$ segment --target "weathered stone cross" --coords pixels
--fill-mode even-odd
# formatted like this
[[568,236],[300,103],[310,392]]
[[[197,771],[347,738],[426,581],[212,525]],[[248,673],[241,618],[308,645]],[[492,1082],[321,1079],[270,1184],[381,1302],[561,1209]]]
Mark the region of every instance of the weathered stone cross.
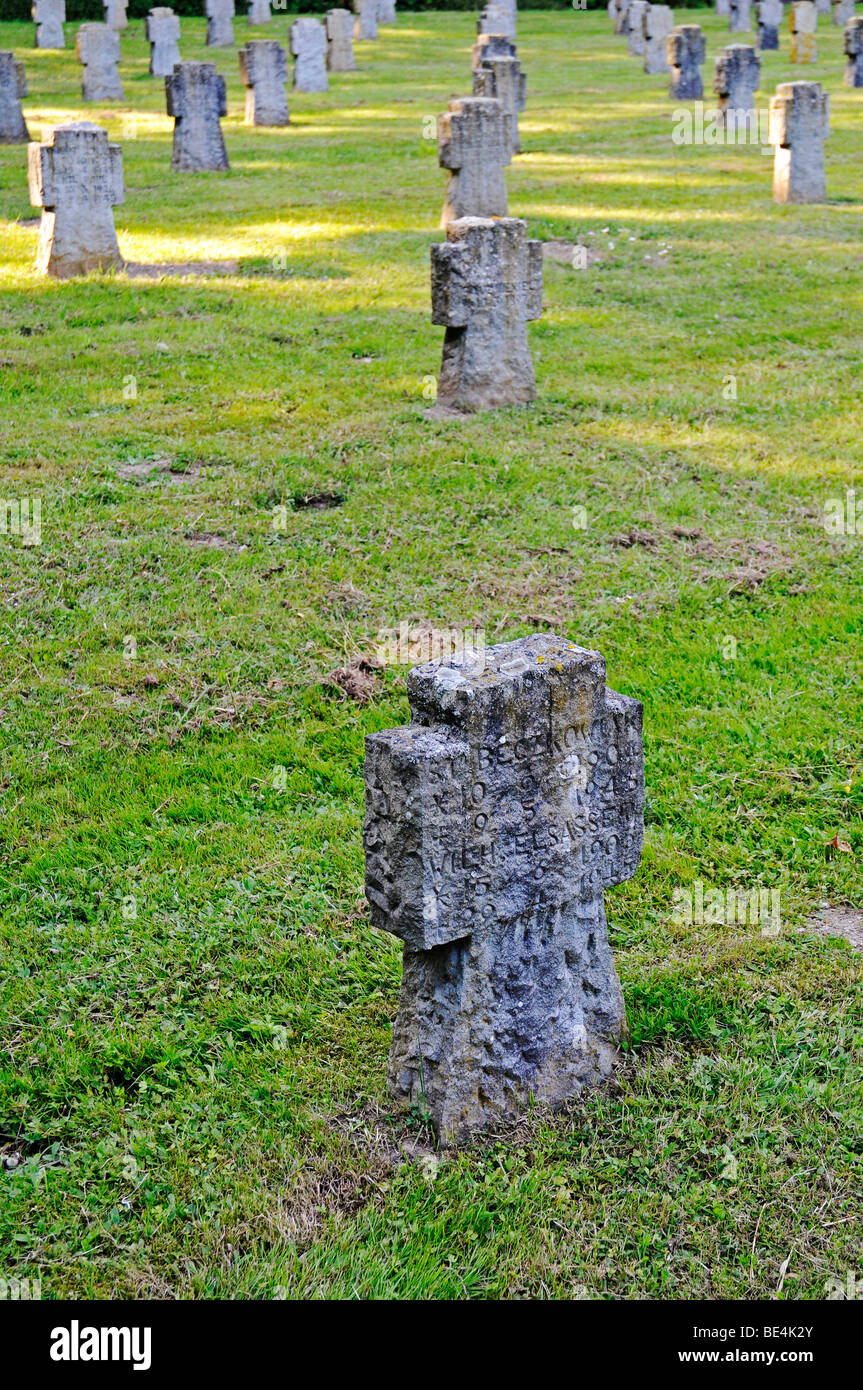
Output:
[[451,170],[441,221],[441,227],[447,227],[451,221],[466,217],[505,217],[507,213],[507,196],[504,169],[511,159],[508,128],[502,103],[492,97],[471,97],[451,100],[448,111],[438,117],[438,152],[440,166]]
[[796,0],[789,6],[789,25],[791,33],[790,61],[803,64],[817,61],[816,31],[817,27],[817,10],[815,4],[808,0]]
[[172,168],[176,170],[197,171],[229,169],[229,163],[219,119],[227,113],[225,79],[219,75],[215,64],[187,61],[177,64],[172,74],[165,78],[167,114],[175,120],[172,156]]
[[778,50],[779,46],[778,28],[782,20],[783,9],[782,0],[760,0],[756,5],[757,28],[756,37],[756,47],[763,51],[771,51]]
[[247,125],[270,127],[284,126],[290,123],[286,91],[287,71],[287,55],[277,40],[252,40],[239,50],[240,74],[246,88],[245,121]]
[[722,114],[723,123],[731,130],[745,130],[754,121],[755,109],[755,93],[760,83],[760,59],[753,46],[734,44],[721,49],[715,60],[714,79],[714,90],[719,98],[719,109]]
[[670,95],[683,100],[702,100],[703,90],[700,65],[704,62],[706,47],[703,31],[699,25],[681,25],[673,28],[667,40],[667,57],[671,70]]
[[234,0],[205,0],[205,13],[207,17],[206,45],[211,46],[228,47],[234,44],[233,20],[235,12],[235,5]]
[[332,71],[355,71],[355,60],[353,50],[353,17],[346,8],[334,8],[326,12],[325,23],[327,42],[327,70]]
[[674,26],[674,18],[672,9],[666,5],[649,4],[641,17],[644,34],[644,71],[651,76],[670,72],[667,50],[667,40]]
[[845,85],[853,87],[863,87],[863,18],[855,17],[850,20],[843,30],[843,40],[844,52],[847,59],[844,76]]
[[36,0],[31,9],[31,14],[36,26],[35,47],[40,48],[65,48],[65,42],[63,26],[65,20],[65,0]]
[[829,96],[823,93],[820,83],[801,81],[779,84],[769,104],[769,142],[775,146],[773,192],[774,200],[780,202],[823,202],[826,198],[823,140],[829,135]]
[[290,39],[291,51],[294,56],[293,88],[303,92],[319,92],[328,90],[328,80],[326,62],[326,32],[322,23],[314,17],[303,17],[294,21],[290,28]]
[[117,33],[104,23],[86,23],[81,25],[76,34],[76,56],[83,67],[82,78],[82,98],[86,101],[122,100],[124,93],[117,66],[121,55],[120,39]]
[[179,40],[181,31],[180,20],[170,8],[158,7],[150,10],[145,22],[146,36],[151,48],[150,66],[149,70],[151,75],[161,77],[169,76],[175,65],[180,62]]
[[79,122],[53,128],[44,144],[31,143],[28,148],[28,173],[31,204],[42,209],[36,269],[58,278],[82,275],[97,269],[122,268],[123,262],[116,237],[112,207],[124,201],[121,146],[109,143],[107,132],[91,123]]
[[104,15],[104,22],[117,31],[126,29],[128,25],[127,10],[128,0],[102,0]]
[[503,108],[510,153],[517,153],[520,149],[520,139],[518,123],[518,113],[525,108],[526,90],[526,74],[522,73],[519,60],[513,56],[485,56],[473,70],[474,95],[494,98],[500,101]]
[[609,947],[602,893],[635,873],[643,839],[642,707],[607,689],[602,655],[544,633],[484,650],[478,662],[461,653],[448,662],[417,667],[407,675],[412,724],[366,737],[366,888],[374,924],[404,940],[403,985],[390,1054],[389,1088],[401,1105],[424,1104],[443,1140],[461,1142],[477,1129],[513,1115],[532,1100],[560,1103],[609,1075],[625,1023],[624,1003]]
[[27,96],[28,91],[24,64],[16,60],[13,51],[0,51],[0,143],[21,143],[29,140],[29,133],[21,107],[21,98]]

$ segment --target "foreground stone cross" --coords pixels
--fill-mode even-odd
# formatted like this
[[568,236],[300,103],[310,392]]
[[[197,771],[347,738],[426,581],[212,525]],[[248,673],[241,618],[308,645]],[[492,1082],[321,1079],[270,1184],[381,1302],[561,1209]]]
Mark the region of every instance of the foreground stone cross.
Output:
[[504,169],[511,159],[508,127],[501,103],[492,97],[454,98],[446,112],[438,117],[438,152],[440,166],[451,170],[440,226],[464,217],[506,217],[508,205]]
[[205,13],[207,17],[206,46],[228,47],[234,44],[233,20],[235,12],[234,0],[205,0]]
[[779,85],[769,104],[769,143],[775,145],[773,196],[777,202],[821,202],[826,200],[823,141],[829,134],[829,96],[823,93],[820,83],[799,81]]
[[757,30],[756,37],[756,47],[763,51],[774,51],[779,49],[779,27],[782,21],[783,9],[782,0],[761,0],[756,5]]
[[514,43],[516,37],[517,11],[515,0],[510,3],[506,0],[492,0],[480,13],[477,23],[477,35],[485,34],[504,35]]
[[674,27],[673,11],[669,6],[648,4],[642,19],[645,40],[644,49],[644,70],[646,74],[653,75],[665,74],[671,71],[668,59],[668,38]]
[[290,28],[291,51],[294,57],[293,88],[303,92],[319,92],[328,90],[328,80],[326,62],[326,33],[323,25],[316,18],[302,18],[295,21]]
[[286,88],[288,72],[286,52],[276,40],[251,40],[238,52],[240,73],[246,90],[245,124],[254,126],[275,127],[290,124]]
[[454,661],[417,667],[408,674],[411,725],[370,735],[365,740],[366,816],[365,820],[366,888],[373,924],[404,940],[402,989],[389,1058],[388,1083],[396,1103],[424,1107],[443,1143],[461,1143],[481,1128],[511,1118],[534,1101],[556,1105],[609,1078],[626,1025],[624,1002],[608,940],[603,893],[637,871],[643,836],[642,705],[606,688],[603,656],[545,633],[486,649],[484,670]]
[[65,278],[123,266],[115,230],[112,207],[124,201],[121,146],[109,143],[107,132],[87,121],[54,127],[44,143],[30,143],[28,150],[29,201],[42,210],[36,268],[52,277]]
[[853,19],[855,14],[855,0],[833,0],[832,13],[832,21],[834,25],[843,27]]
[[251,26],[261,26],[270,23],[272,18],[270,6],[270,0],[248,0],[247,20],[247,24]]
[[16,60],[12,51],[0,51],[0,144],[28,142],[30,137],[21,107],[21,99],[28,94],[25,68],[23,63]]
[[65,48],[65,42],[63,26],[65,20],[65,0],[36,0],[31,9],[31,15],[36,25],[35,46],[39,48]]
[[847,59],[844,76],[845,85],[853,87],[863,87],[863,18],[855,17],[846,26],[843,32],[843,41],[844,51]]
[[667,40],[667,57],[671,70],[670,96],[685,100],[699,100],[704,96],[700,67],[704,61],[706,50],[705,40],[701,27],[697,25],[674,26]]
[[529,402],[535,398],[535,381],[526,328],[527,321],[539,318],[542,310],[542,243],[527,239],[525,223],[517,219],[463,218],[448,225],[446,243],[431,246],[432,295],[432,322],[446,327],[437,395],[437,404],[466,412]]
[[521,149],[518,121],[518,113],[525,108],[526,94],[526,75],[521,70],[519,60],[514,57],[487,56],[473,70],[474,95],[494,98],[500,101],[503,110],[510,153],[517,153]]
[[715,60],[714,90],[719,98],[719,109],[726,127],[739,130],[748,128],[753,123],[755,114],[755,94],[760,84],[760,59],[753,46],[735,44],[723,48]]
[[353,0],[353,10],[356,17],[354,27],[354,39],[360,41],[369,41],[378,39],[377,16],[377,0]]
[[747,32],[751,29],[750,0],[729,0],[729,31],[734,32]]
[[181,31],[180,18],[169,8],[159,7],[151,10],[147,16],[145,26],[147,39],[150,44],[151,51],[149,72],[152,76],[164,77],[171,74],[175,65],[181,61],[179,41]]
[[629,25],[627,43],[629,56],[643,57],[645,47],[644,20],[645,13],[649,7],[648,0],[631,0],[628,12],[628,21]]
[[798,63],[809,63],[817,61],[817,46],[815,37],[817,25],[817,13],[815,5],[809,0],[797,0],[789,8],[789,23],[791,35],[790,61]]
[[117,31],[123,30],[128,27],[127,8],[129,0],[102,0],[104,15],[104,22]]
[[355,61],[353,49],[353,18],[349,10],[343,9],[332,9],[326,12],[325,23],[327,46],[326,64],[329,71],[355,71]]
[[230,167],[219,120],[227,114],[225,81],[213,63],[185,61],[177,64],[172,74],[165,79],[168,116],[174,118],[172,169],[180,171],[226,170]]
[[84,23],[78,30],[76,36],[76,56],[83,66],[82,81],[82,96],[85,101],[123,100],[124,93],[117,67],[121,54],[119,35],[105,23]]

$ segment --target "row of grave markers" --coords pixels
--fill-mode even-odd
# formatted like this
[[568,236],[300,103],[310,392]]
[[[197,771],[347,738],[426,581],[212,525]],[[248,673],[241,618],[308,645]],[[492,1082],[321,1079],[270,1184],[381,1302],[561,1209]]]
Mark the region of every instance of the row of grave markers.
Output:
[[[609,0],[608,12],[613,21],[615,34],[627,38],[629,54],[644,58],[644,70],[652,76],[670,71],[666,50],[667,37],[675,26],[673,11],[668,5],[651,5],[648,0]],[[832,14],[833,25],[846,27],[854,20],[854,0],[835,0],[820,12],[813,0],[794,0],[788,7],[788,21],[790,33],[790,61],[801,65],[817,61],[816,35],[818,12]],[[782,0],[759,0],[754,6],[756,17],[755,48],[764,51],[778,50],[783,11]],[[729,16],[729,31],[736,34],[751,30],[751,0],[726,0],[726,9],[716,12]],[[845,80],[848,85],[860,85],[853,77],[853,64],[848,64]],[[856,51],[850,53],[846,45],[847,56],[856,57]]]

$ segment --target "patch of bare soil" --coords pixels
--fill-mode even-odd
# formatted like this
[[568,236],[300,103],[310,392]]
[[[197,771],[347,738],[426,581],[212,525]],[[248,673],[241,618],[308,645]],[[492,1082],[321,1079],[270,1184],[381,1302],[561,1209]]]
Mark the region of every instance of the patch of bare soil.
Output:
[[368,703],[377,692],[376,672],[383,669],[383,664],[374,656],[366,654],[356,657],[345,667],[335,669],[327,673],[323,683],[335,687],[341,691],[342,695],[360,704]]
[[124,267],[125,273],[132,278],[143,278],[158,279],[163,277],[194,276],[206,277],[235,275],[239,273],[239,260],[201,260],[178,263],[145,263],[125,262]]
[[591,247],[579,243],[571,242],[561,238],[554,238],[542,243],[543,260],[548,260],[580,270],[588,269],[604,259],[603,255]]
[[844,937],[856,951],[863,952],[863,912],[847,907],[829,907],[822,910],[809,919],[809,924],[822,934],[833,937]]

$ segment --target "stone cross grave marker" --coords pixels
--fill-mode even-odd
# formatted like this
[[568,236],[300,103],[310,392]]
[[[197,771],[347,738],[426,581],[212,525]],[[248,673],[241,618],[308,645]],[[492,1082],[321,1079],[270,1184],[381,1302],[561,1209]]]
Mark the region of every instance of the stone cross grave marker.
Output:
[[31,204],[42,209],[36,265],[40,272],[60,279],[123,266],[113,219],[113,206],[124,202],[121,146],[109,143],[107,132],[87,121],[56,126],[42,143],[34,142],[28,146],[28,177]]
[[832,0],[815,0],[815,5],[817,14],[827,16],[831,15],[831,10]]
[[668,59],[667,41],[674,27],[673,11],[669,6],[648,4],[642,19],[645,40],[644,49],[644,70],[646,74],[653,75],[667,74],[671,71]]
[[294,57],[293,80],[293,89],[304,92],[321,92],[329,89],[326,62],[326,33],[323,25],[317,18],[298,18],[290,27],[290,39],[291,51]]
[[517,57],[517,47],[505,34],[479,34],[472,48],[471,67],[473,69],[480,65],[486,58],[490,59],[494,57]]
[[809,0],[797,0],[789,6],[789,25],[791,32],[791,40],[790,61],[803,64],[817,62],[817,46],[815,37],[817,25],[817,13],[815,5]]
[[527,239],[525,223],[517,219],[463,218],[448,225],[446,242],[431,247],[432,297],[432,322],[446,327],[437,395],[437,404],[466,412],[528,402],[535,398],[535,380],[526,327],[527,322],[540,317],[542,309],[542,243]]
[[773,192],[774,200],[781,203],[822,202],[826,200],[826,189],[823,142],[829,134],[829,96],[823,93],[820,83],[799,81],[779,85],[769,104],[769,143],[775,145]]
[[517,57],[484,57],[480,64],[473,69],[473,86],[475,95],[494,98],[501,102],[503,109],[509,148],[511,153],[516,153],[521,149],[518,121],[518,113],[525,108],[526,92],[526,75],[522,72]]
[[82,77],[82,96],[84,101],[100,101],[123,100],[124,93],[117,66],[121,55],[121,47],[118,33],[103,23],[86,23],[81,25],[76,34],[76,55],[83,68]]
[[358,41],[369,41],[378,39],[377,16],[377,0],[353,0],[353,10],[356,17],[354,27],[354,39]]
[[750,0],[730,0],[729,27],[730,32],[748,32],[751,27]]
[[127,10],[128,0],[102,0],[104,15],[104,22],[117,31],[125,30],[128,26]]
[[844,74],[844,84],[853,87],[863,87],[863,17],[853,17],[845,27],[843,33],[843,46],[847,61]]
[[407,674],[411,724],[367,736],[365,743],[366,816],[365,821],[366,889],[374,925],[403,939],[403,980],[388,1067],[389,1092],[400,1106],[423,1106],[443,1143],[460,1143],[485,1126],[513,1118],[533,1101],[558,1105],[610,1077],[625,1024],[625,1006],[608,939],[603,892],[635,874],[642,849],[644,800],[641,704],[607,688],[603,656],[548,633],[487,648],[482,666],[456,659],[417,667]]
[[643,57],[645,48],[644,17],[649,5],[647,0],[631,0],[628,13],[628,27],[627,45],[630,56]]
[[715,11],[717,17],[723,17],[728,18],[730,15],[730,0],[716,0]]
[[170,8],[158,7],[151,10],[147,16],[145,24],[146,36],[151,48],[149,72],[152,76],[163,77],[167,76],[172,72],[175,65],[181,61],[179,42],[181,30],[180,19]]
[[615,35],[622,36],[627,36],[630,30],[629,11],[631,0],[612,0],[612,15]]
[[288,73],[287,56],[283,47],[275,40],[251,40],[238,52],[240,73],[246,90],[245,124],[255,126],[276,127],[290,124],[286,88]]
[[5,144],[28,142],[30,137],[21,107],[21,99],[27,96],[28,92],[25,68],[23,63],[16,60],[12,51],[2,50],[0,54],[0,143]]
[[783,9],[782,0],[760,0],[756,5],[757,30],[756,35],[756,47],[763,51],[774,51],[779,49],[779,27],[782,21]]
[[497,99],[483,97],[452,99],[447,112],[438,117],[438,152],[440,166],[451,170],[445,197],[441,226],[464,217],[506,217],[508,205],[504,169],[511,159],[508,129],[502,105]]
[[35,0],[30,13],[36,25],[35,48],[54,48],[61,49],[65,47],[63,25],[65,21],[65,0]]
[[377,21],[379,25],[391,25],[397,23],[396,6],[396,0],[377,0]]
[[205,13],[207,17],[206,46],[224,47],[233,46],[234,40],[233,20],[235,13],[235,5],[234,0],[205,0]]
[[251,26],[262,26],[271,22],[272,17],[270,6],[270,0],[248,0],[247,19],[247,24]]
[[706,50],[704,34],[700,26],[696,25],[674,26],[667,40],[667,56],[671,71],[670,96],[683,100],[702,100],[703,88],[700,67],[704,61]]
[[506,0],[493,0],[481,10],[477,25],[477,34],[499,34],[504,35],[514,42],[516,38],[517,11],[515,3],[506,3]]
[[832,21],[835,26],[843,27],[854,18],[855,10],[855,0],[833,0],[832,15]]
[[227,114],[225,81],[213,63],[186,61],[178,64],[170,76],[165,78],[167,114],[174,119],[173,147],[171,166],[176,171],[226,170],[230,167],[219,119]]
[[755,109],[755,94],[760,84],[760,60],[754,46],[734,44],[723,48],[715,59],[714,90],[719,99],[719,107],[725,127],[732,130],[746,130],[754,127]]
[[325,23],[327,46],[327,69],[334,72],[355,71],[355,61],[353,49],[353,18],[349,10],[343,9],[331,9],[326,12]]

